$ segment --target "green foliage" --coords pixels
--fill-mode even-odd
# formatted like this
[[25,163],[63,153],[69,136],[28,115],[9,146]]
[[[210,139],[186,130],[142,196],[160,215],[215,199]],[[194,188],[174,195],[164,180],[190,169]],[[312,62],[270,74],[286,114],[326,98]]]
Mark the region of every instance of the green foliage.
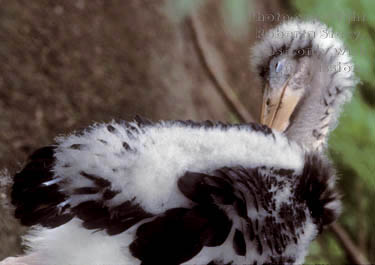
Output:
[[354,171],[356,176],[360,178],[360,180],[365,182],[370,190],[375,190],[375,179],[374,175],[375,169],[375,111],[363,101],[362,96],[356,95],[346,109],[340,121],[340,125],[333,133],[330,140],[330,145],[334,158],[342,164],[350,166]]
[[177,22],[181,21],[183,19],[191,13],[198,9],[204,2],[205,1],[199,0],[167,0],[165,6],[166,12],[170,18],[176,21]]
[[[234,37],[239,36],[244,33],[248,30],[249,22],[249,13],[252,0],[214,0],[220,3],[220,9],[224,22],[227,31]],[[167,13],[177,22],[183,19],[191,13],[195,11],[203,5],[211,1],[203,0],[167,0],[166,5]]]
[[326,258],[322,256],[322,252],[321,245],[317,242],[319,241],[315,241],[310,245],[309,252],[309,256],[306,258],[305,263],[306,264],[328,264],[328,260]]
[[228,29],[233,33],[235,37],[244,34],[248,30],[249,20],[249,11],[251,1],[247,0],[222,0],[222,6],[221,4],[224,20]]
[[309,251],[309,255],[305,261],[305,265],[320,264],[345,264],[345,256],[343,251],[338,244],[333,238],[330,233],[325,233],[320,236],[318,240],[313,241],[313,242],[310,246]]

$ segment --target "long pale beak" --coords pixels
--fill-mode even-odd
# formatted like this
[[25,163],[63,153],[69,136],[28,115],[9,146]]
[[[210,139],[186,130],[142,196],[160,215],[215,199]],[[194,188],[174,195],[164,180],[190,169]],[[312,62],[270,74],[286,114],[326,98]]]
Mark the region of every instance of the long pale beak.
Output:
[[288,85],[290,77],[281,88],[274,91],[272,91],[267,83],[264,91],[260,122],[265,125],[281,132],[285,131],[289,124],[290,118],[298,103],[302,97],[303,93],[302,89],[297,90],[291,89]]

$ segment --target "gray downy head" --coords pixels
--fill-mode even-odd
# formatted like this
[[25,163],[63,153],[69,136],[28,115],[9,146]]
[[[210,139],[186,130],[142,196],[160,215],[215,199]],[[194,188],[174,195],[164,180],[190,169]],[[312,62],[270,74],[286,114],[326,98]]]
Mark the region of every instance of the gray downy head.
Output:
[[282,24],[268,32],[261,41],[254,46],[252,50],[251,61],[253,69],[261,79],[263,86],[263,99],[262,110],[260,119],[261,123],[286,134],[288,138],[297,142],[309,149],[321,151],[325,149],[329,133],[335,128],[343,104],[350,100],[357,81],[354,72],[354,67],[351,58],[340,39],[325,25],[316,21],[305,22],[294,20]]

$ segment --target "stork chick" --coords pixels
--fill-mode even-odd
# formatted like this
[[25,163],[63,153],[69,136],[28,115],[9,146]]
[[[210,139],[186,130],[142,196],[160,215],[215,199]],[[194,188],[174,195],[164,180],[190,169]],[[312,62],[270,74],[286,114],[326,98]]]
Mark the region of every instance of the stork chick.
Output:
[[[54,144],[40,149],[33,153],[25,167],[15,175],[11,194],[16,216],[22,224],[33,227],[24,238],[28,255],[17,260],[32,265],[99,264],[138,265],[163,264],[167,265],[190,264],[220,265],[225,264],[302,264],[307,253],[309,244],[325,227],[335,221],[340,211],[340,200],[335,188],[335,169],[319,150],[324,147],[328,133],[335,125],[340,106],[350,97],[354,81],[353,73],[333,72],[318,72],[316,66],[344,59],[351,63],[349,55],[338,56],[330,51],[309,56],[294,56],[295,51],[310,48],[314,51],[321,51],[317,48],[343,44],[338,40],[322,41],[315,37],[272,39],[272,33],[277,31],[318,30],[327,28],[320,23],[292,21],[272,31],[254,49],[253,59],[255,68],[263,79],[265,87],[261,121],[271,127],[252,123],[231,125],[222,123],[183,121],[151,122],[138,117],[134,122],[109,123],[96,125],[80,133],[58,138]],[[288,51],[276,53],[280,48]]]

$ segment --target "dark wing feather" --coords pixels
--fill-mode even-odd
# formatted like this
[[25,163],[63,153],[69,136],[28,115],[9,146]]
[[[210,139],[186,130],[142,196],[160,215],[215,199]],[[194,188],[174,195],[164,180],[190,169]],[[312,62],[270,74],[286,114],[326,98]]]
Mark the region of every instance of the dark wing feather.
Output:
[[142,260],[142,264],[160,264],[177,265],[189,260],[199,253],[203,246],[217,246],[223,243],[227,237],[231,229],[232,223],[223,211],[212,205],[199,206],[190,209],[184,208],[175,208],[167,211],[153,220],[142,225],[137,229],[136,238],[129,247],[132,255]]
[[[223,209],[221,206],[232,206],[240,217],[246,214],[246,202],[244,196],[241,196],[236,189],[236,181],[231,174],[235,174],[228,168],[223,168],[207,173],[186,172],[178,181],[178,189],[196,205],[189,209],[185,208],[177,208],[171,209],[160,215],[154,219],[141,225],[137,230],[135,239],[130,246],[130,250],[133,256],[138,258],[143,262],[140,264],[179,264],[188,261],[198,254],[204,246],[211,247],[219,246],[224,243],[230,233],[233,224],[232,220]],[[246,255],[246,247],[243,235],[239,230],[234,239],[234,247],[238,255]]]
[[74,217],[71,213],[62,213],[60,208],[55,207],[60,203],[66,200],[66,196],[60,192],[59,192],[57,184],[55,184],[48,186],[43,185],[44,182],[53,180],[53,174],[52,169],[55,161],[54,156],[55,146],[48,146],[38,150],[31,155],[27,164],[22,171],[21,171],[14,176],[14,183],[12,188],[11,197],[12,203],[15,207],[15,214],[16,218],[20,219],[21,223],[28,226],[39,224],[48,227],[55,227],[65,223]]
[[138,205],[130,201],[126,201],[118,206],[111,208],[107,207],[100,201],[86,201],[76,206],[72,210],[80,219],[84,221],[83,226],[88,229],[106,229],[108,234],[113,235],[121,233],[125,231],[132,226],[142,220],[146,218],[152,217],[153,215],[145,211]]
[[[23,225],[31,226],[39,224],[46,227],[53,228],[64,224],[72,219],[73,217],[77,217],[83,220],[83,226],[88,229],[105,229],[110,235],[121,233],[140,221],[146,218],[152,217],[152,214],[146,212],[138,205],[132,201],[126,201],[115,207],[109,207],[104,203],[115,196],[118,192],[111,189],[109,181],[99,176],[80,172],[80,176],[89,179],[92,185],[89,187],[80,187],[73,190],[68,194],[63,193],[59,188],[59,183],[48,185],[42,184],[54,179],[53,167],[55,162],[54,152],[56,147],[52,146],[47,146],[36,151],[30,156],[27,165],[18,173],[14,177],[14,181],[11,194],[12,199],[12,203],[15,207],[15,217],[19,219]],[[89,195],[100,194],[100,199],[85,201],[73,207],[68,204],[61,207],[58,205],[68,200],[70,195]]]

